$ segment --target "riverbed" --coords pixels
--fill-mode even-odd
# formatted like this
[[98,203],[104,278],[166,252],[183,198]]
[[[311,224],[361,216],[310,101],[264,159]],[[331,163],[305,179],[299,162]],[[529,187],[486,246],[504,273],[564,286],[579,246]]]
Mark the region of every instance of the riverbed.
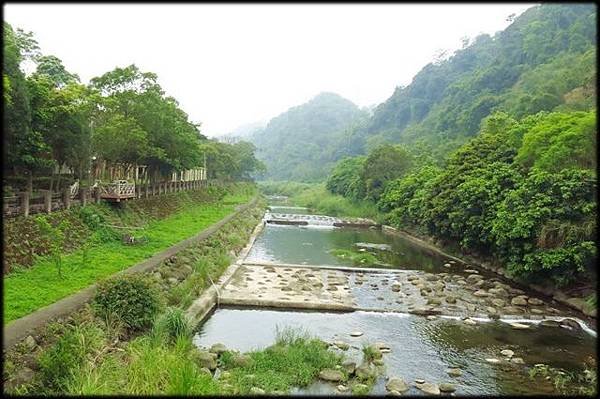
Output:
[[[267,225],[254,243],[242,266],[230,285],[243,299],[256,294],[256,301],[241,307],[219,306],[200,327],[194,339],[197,346],[207,347],[219,342],[234,350],[247,351],[263,348],[274,343],[276,330],[286,327],[297,327],[328,342],[343,341],[351,345],[344,355],[361,363],[363,345],[381,341],[391,348],[384,356],[385,371],[372,389],[371,394],[384,394],[386,377],[402,377],[411,387],[408,394],[421,394],[413,382],[419,379],[435,383],[452,382],[458,395],[516,395],[553,393],[551,382],[530,379],[528,370],[540,363],[572,371],[581,369],[588,358],[596,358],[596,334],[577,318],[577,314],[547,298],[541,298],[506,281],[460,262],[454,262],[402,238],[371,229],[341,228],[319,224],[303,226]],[[279,309],[249,306],[259,304],[263,295],[281,299],[285,296],[289,302],[312,303],[319,310],[310,311],[283,307]],[[380,262],[371,273],[368,266],[334,255],[335,250],[358,251],[362,249],[376,255]],[[300,394],[337,394],[335,385],[315,381],[311,386],[292,392]],[[335,303],[336,294],[342,304],[353,307],[353,311],[337,312],[326,310],[326,303]],[[293,207],[274,208],[278,213],[310,215],[310,210]],[[450,376],[447,371],[458,367],[461,376]],[[363,332],[360,337],[349,336],[354,331]],[[517,305],[516,297],[521,297],[526,303]],[[567,317],[572,321],[561,325],[559,321]]]

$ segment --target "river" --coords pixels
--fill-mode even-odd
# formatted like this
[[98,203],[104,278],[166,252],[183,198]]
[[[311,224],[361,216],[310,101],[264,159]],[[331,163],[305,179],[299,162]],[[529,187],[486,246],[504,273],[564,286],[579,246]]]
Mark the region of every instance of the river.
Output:
[[[498,277],[456,262],[449,264],[447,259],[400,237],[372,229],[342,228],[313,224],[302,226],[284,226],[267,224],[254,243],[244,263],[253,264],[267,263],[305,265],[308,270],[314,265],[349,267],[364,267],[347,257],[335,256],[331,251],[340,250],[362,254],[373,254],[378,260],[377,273],[347,272],[345,291],[360,310],[340,312],[248,307],[220,306],[200,325],[194,340],[196,345],[206,347],[219,342],[232,349],[244,351],[262,348],[274,344],[276,329],[288,326],[300,328],[327,341],[343,340],[351,346],[344,354],[360,363],[363,345],[376,342],[386,343],[392,351],[384,355],[385,371],[373,388],[371,394],[385,394],[385,377],[400,376],[411,385],[417,378],[436,383],[449,382],[455,385],[457,395],[521,395],[553,393],[551,383],[529,378],[528,372],[534,364],[542,363],[570,371],[579,370],[588,357],[596,358],[596,334],[585,326],[561,325],[547,320],[559,320],[566,316],[577,319],[577,314],[544,297],[526,306],[511,306],[509,297],[504,296],[506,303],[496,308],[489,305],[505,295],[534,295]],[[335,385],[317,382],[308,387],[294,392],[300,394],[336,394]],[[270,211],[289,215],[311,215],[306,208],[273,206]],[[426,317],[412,313],[428,304],[442,311]],[[512,362],[499,352],[507,349],[514,352],[513,358],[521,358],[522,362]],[[448,368],[460,368],[462,375],[454,378],[448,375]],[[510,325],[516,321],[530,328],[519,330]],[[412,386],[407,394],[420,395],[421,391]],[[453,303],[431,299],[457,297]],[[361,337],[350,337],[352,331],[364,332]],[[498,313],[500,320],[488,314],[493,311]],[[466,324],[465,316],[476,322]],[[478,288],[470,287],[477,282]]]

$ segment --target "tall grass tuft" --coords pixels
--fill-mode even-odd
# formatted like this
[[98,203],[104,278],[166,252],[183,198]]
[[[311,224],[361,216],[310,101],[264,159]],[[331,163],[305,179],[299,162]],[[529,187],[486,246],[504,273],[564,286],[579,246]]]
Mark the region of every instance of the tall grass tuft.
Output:
[[73,326],[68,328],[64,335],[60,337],[56,343],[43,352],[39,359],[40,370],[44,385],[54,392],[64,392],[73,376],[81,370],[90,356],[101,348],[104,342],[105,334],[103,330],[94,325],[87,324]]
[[182,309],[169,307],[155,320],[153,328],[152,335],[156,342],[165,342],[171,344],[176,342],[180,338],[188,338],[192,336],[192,328]]

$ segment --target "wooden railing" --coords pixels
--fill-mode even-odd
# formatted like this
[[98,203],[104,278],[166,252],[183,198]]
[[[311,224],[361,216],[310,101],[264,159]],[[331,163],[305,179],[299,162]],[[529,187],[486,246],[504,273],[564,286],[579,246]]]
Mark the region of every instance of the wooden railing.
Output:
[[[8,196],[3,198],[3,216],[8,217],[15,217],[21,215],[26,217],[31,214],[40,213],[49,213],[62,209],[68,209],[72,206],[84,206],[90,202],[99,203],[102,199],[109,200],[109,198],[104,196],[102,186],[92,188],[78,187],[76,198],[72,197],[72,186],[66,188],[61,192],[52,192],[48,190],[41,190],[33,195],[26,192],[22,192],[15,196]],[[211,186],[221,185],[217,180],[199,180],[193,181],[165,182],[141,185],[116,183],[105,186],[106,193],[119,194],[119,199],[133,200],[173,192],[201,189]]]

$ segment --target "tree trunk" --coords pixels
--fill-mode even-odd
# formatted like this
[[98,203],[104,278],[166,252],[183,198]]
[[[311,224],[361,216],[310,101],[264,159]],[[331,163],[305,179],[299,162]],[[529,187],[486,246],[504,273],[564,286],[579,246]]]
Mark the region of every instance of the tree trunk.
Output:
[[59,169],[59,173],[57,177],[56,188],[57,191],[60,191],[60,186],[61,176],[60,171]]

